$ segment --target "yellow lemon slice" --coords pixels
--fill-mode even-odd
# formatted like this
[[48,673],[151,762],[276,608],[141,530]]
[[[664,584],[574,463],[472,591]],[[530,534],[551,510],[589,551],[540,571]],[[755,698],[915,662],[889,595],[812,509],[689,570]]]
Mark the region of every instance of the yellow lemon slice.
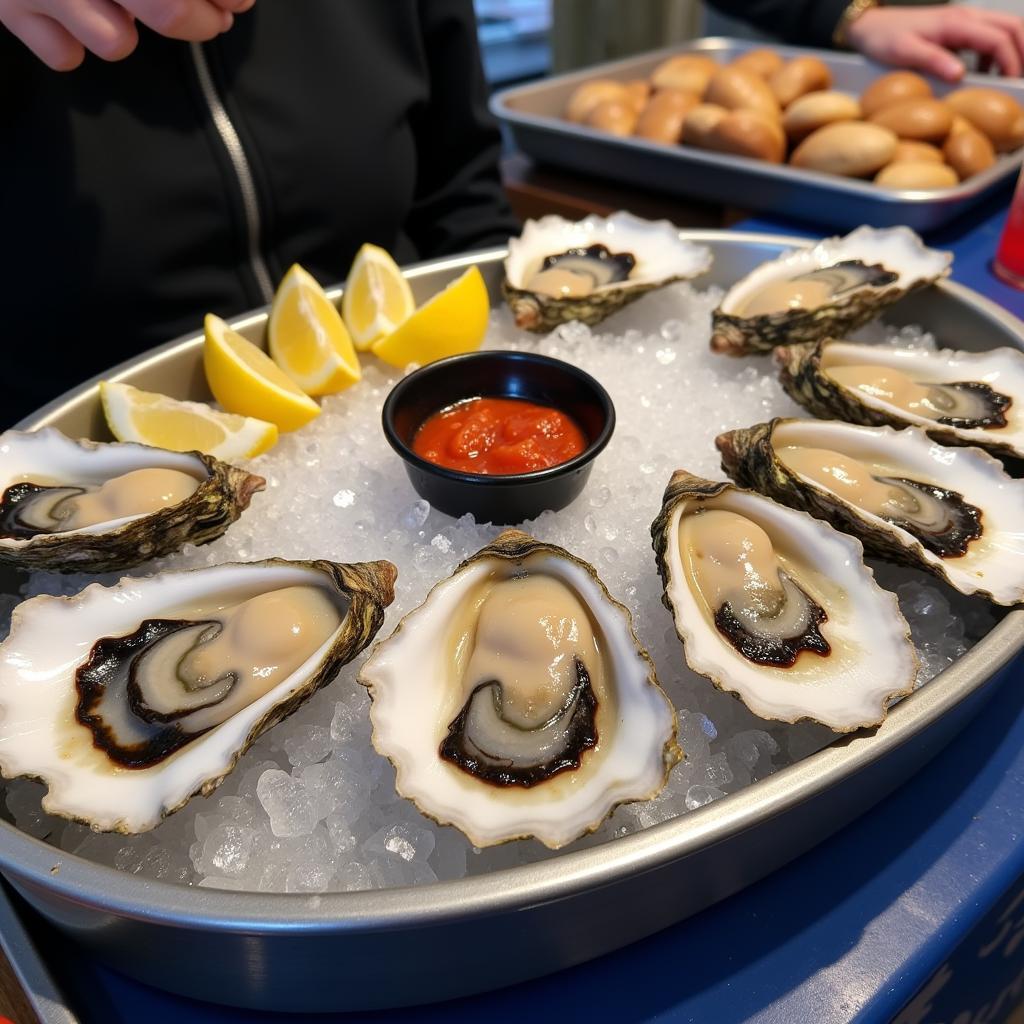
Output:
[[479,269],[475,265],[427,302],[394,331],[372,346],[373,354],[394,366],[403,368],[411,363],[425,364],[445,357],[479,349],[486,332],[490,309],[488,293]]
[[323,395],[338,392],[357,382],[361,375],[358,359],[351,339],[339,312],[315,279],[299,265],[295,263],[282,280],[275,295],[268,322],[268,347],[271,357],[301,389],[310,395]]
[[100,383],[101,402],[108,426],[117,440],[136,442],[174,451],[201,451],[228,462],[257,456],[274,445],[278,437],[278,429],[274,424],[251,418],[220,412],[203,403],[177,400],[161,394],[141,390],[127,384],[104,381]]
[[410,287],[392,258],[383,248],[367,243],[360,248],[349,272],[342,300],[342,314],[356,348],[361,352],[370,349],[374,342],[392,332],[414,312],[415,306]]
[[205,319],[204,365],[208,384],[215,398],[226,411],[254,417],[272,422],[282,431],[296,430],[320,414],[320,408],[264,351],[234,331],[219,317],[209,313]]

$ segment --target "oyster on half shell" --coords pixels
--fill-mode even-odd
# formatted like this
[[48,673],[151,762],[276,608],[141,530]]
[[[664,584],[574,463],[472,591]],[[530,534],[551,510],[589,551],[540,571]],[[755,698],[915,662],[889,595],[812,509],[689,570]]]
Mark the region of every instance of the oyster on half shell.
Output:
[[383,621],[385,607],[392,601],[396,568],[387,561],[351,564],[273,560],[122,579],[110,588],[95,583],[71,598],[39,596],[16,607],[9,636],[0,646],[0,772],[4,777],[29,776],[46,783],[43,810],[90,825],[95,831],[146,832],[198,793],[209,794],[221,783],[243,753],[263,732],[293,712],[370,642]]
[[926,248],[919,237],[907,227],[880,229],[863,226],[846,236],[827,239],[810,248],[795,250],[762,265],[732,287],[713,314],[711,349],[734,356],[765,352],[783,344],[814,341],[829,335],[844,335],[865,323],[910,291],[938,280],[949,272],[952,254]]
[[673,615],[689,668],[709,678],[716,687],[736,694],[752,712],[764,718],[792,722],[810,718],[840,733],[880,724],[890,702],[912,690],[919,663],[895,596],[879,588],[864,562],[861,543],[803,512],[784,507],[759,494],[677,470],[666,489],[661,512],[652,525],[652,537],[666,605]]
[[456,825],[478,848],[530,836],[555,849],[598,827],[618,804],[655,797],[679,757],[674,709],[658,684],[651,661],[633,633],[629,612],[611,597],[591,566],[564,550],[509,529],[433,588],[422,605],[404,618],[390,638],[378,644],[358,676],[370,691],[374,746],[396,766],[398,792],[439,823]]
[[247,508],[254,492],[264,489],[264,479],[199,452],[179,453],[133,443],[100,443],[72,440],[52,427],[33,432],[8,431],[0,436],[0,561],[25,569],[73,572],[107,572],[131,568],[146,560],[172,553],[187,543],[203,544],[218,538]]
[[946,448],[930,440],[924,431],[913,427],[898,431],[888,427],[873,428],[835,421],[779,419],[720,435],[716,440],[725,472],[738,483],[829,522],[860,539],[869,553],[930,572],[965,594],[979,594],[998,604],[1011,605],[1024,601],[1024,481],[1009,477],[999,460],[976,448]]
[[619,211],[606,219],[594,215],[576,223],[553,215],[526,221],[521,237],[510,239],[502,291],[519,327],[542,333],[573,319],[592,326],[649,291],[675,281],[697,277],[709,268],[713,259],[708,248],[686,240],[675,226],[666,221],[650,222]]
[[995,454],[1024,457],[1024,353],[1005,347],[977,353],[945,349],[936,351],[858,344],[825,338],[815,344],[784,346],[774,352],[780,383],[789,395],[815,415],[868,425],[919,426],[932,438],[944,444],[977,445]]

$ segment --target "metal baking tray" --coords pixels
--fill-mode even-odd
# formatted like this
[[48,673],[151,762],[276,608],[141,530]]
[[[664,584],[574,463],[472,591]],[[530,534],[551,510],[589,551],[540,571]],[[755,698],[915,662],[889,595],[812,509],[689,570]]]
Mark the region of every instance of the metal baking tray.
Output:
[[[766,210],[844,229],[866,223],[877,226],[906,225],[923,232],[938,228],[976,205],[1017,173],[1024,159],[1024,149],[1001,157],[992,168],[950,189],[925,192],[881,189],[873,183],[684,146],[675,146],[634,138],[620,138],[561,118],[572,91],[583,82],[600,76],[623,80],[647,77],[660,62],[671,55],[686,52],[704,52],[724,63],[762,44],[721,37],[710,37],[505,90],[492,96],[491,111],[507,125],[518,147],[534,160],[631,185],[659,189],[679,197],[710,200],[747,209]],[[771,47],[787,58],[810,53],[830,66],[836,89],[858,93],[888,69],[857,55],[779,45]],[[1024,103],[1024,80],[967,75],[963,84],[996,86]],[[948,93],[953,87],[935,80],[936,95]]]
[[[735,794],[640,833],[530,865],[417,888],[316,895],[242,893],[146,880],[66,854],[0,821],[0,869],[17,891],[47,919],[116,968],[153,985],[205,1000],[253,1008],[301,1011],[353,1010],[414,1004],[485,991],[577,964],[651,934],[735,893],[810,848],[884,798],[946,744],[986,702],[1024,645],[1024,611],[1011,611],[962,659],[893,709],[877,731],[857,733]],[[1024,324],[980,296],[952,282],[943,282],[906,298],[885,314],[891,324],[917,323],[940,334],[942,342],[967,349],[1006,345],[1024,348]],[[182,397],[208,398],[202,367],[202,335],[178,339],[104,375]],[[716,261],[701,283],[726,287],[764,261],[805,240],[742,232],[690,231],[685,236],[711,247]],[[21,423],[26,428],[54,425],[73,435],[106,438],[95,379],[81,386]],[[440,290],[471,263],[480,266],[494,303],[500,302],[503,250],[418,265],[407,273],[418,302]],[[262,340],[266,309],[232,323],[253,340]]]

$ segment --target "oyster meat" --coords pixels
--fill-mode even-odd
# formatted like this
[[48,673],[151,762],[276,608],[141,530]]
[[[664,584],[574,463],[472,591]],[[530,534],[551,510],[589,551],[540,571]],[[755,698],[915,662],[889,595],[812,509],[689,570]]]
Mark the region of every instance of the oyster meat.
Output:
[[574,223],[553,215],[525,223],[521,237],[510,240],[502,290],[519,326],[535,332],[547,332],[561,323],[574,319],[592,325],[656,287],[704,273],[712,265],[709,248],[687,241],[679,230],[667,221],[650,222],[619,211],[606,219],[595,216]]
[[651,529],[666,607],[672,612],[688,665],[723,690],[733,692],[759,717],[791,722],[810,718],[840,733],[880,724],[891,701],[911,691],[919,664],[895,596],[879,588],[863,560],[861,543],[807,514],[789,509],[759,494],[677,470],[666,489],[661,512]]
[[921,426],[931,438],[946,444],[975,445],[997,454],[1024,457],[1024,353],[1005,347],[977,353],[944,349],[936,351],[893,348],[825,339],[816,343],[781,347],[774,354],[781,384],[791,397],[817,416],[868,425]]
[[862,226],[847,236],[827,239],[812,247],[790,252],[757,268],[730,289],[713,315],[711,349],[731,356],[765,352],[783,344],[815,341],[829,335],[844,335],[865,323],[910,291],[938,280],[949,272],[952,254],[926,248],[919,237],[907,227],[880,229]]
[[94,584],[72,598],[36,597],[15,608],[10,634],[0,647],[0,772],[7,778],[34,776],[48,785],[42,809],[88,824],[95,830],[135,833],[152,829],[196,794],[213,792],[259,735],[298,708],[368,644],[379,628],[392,597],[396,569],[388,562],[349,564],[274,560],[123,579],[110,588]]
[[398,792],[439,823],[456,825],[479,847],[532,836],[554,849],[598,827],[618,804],[655,797],[677,759],[674,710],[658,684],[651,661],[636,639],[627,609],[613,600],[591,566],[560,548],[543,543],[519,531],[507,530],[434,587],[423,604],[404,618],[391,637],[377,645],[358,676],[370,690],[374,746],[396,766]]
[[964,594],[976,594],[1008,606],[1024,601],[1024,481],[1011,478],[997,459],[977,448],[943,448],[918,429],[871,428],[835,421],[777,419],[750,428],[731,431],[716,438],[724,470],[734,481],[829,522],[860,539],[869,553],[931,572]]
[[52,427],[33,432],[6,431],[0,438],[0,561],[31,570],[107,572],[130,568],[146,560],[171,553],[187,543],[202,544],[217,539],[248,506],[253,493],[264,488],[264,479],[199,452],[178,453],[132,443],[106,444],[72,440]]

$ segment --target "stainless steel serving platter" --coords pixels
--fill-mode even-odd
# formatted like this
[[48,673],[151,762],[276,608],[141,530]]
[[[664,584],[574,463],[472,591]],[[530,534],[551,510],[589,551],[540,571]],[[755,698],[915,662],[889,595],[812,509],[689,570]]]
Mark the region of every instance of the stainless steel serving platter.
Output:
[[[1024,159],[1024,149],[1001,157],[992,168],[952,188],[934,191],[887,190],[864,181],[682,146],[667,145],[636,138],[622,138],[562,119],[562,114],[575,87],[597,76],[625,80],[647,77],[664,58],[682,52],[704,52],[725,63],[760,44],[714,36],[497,92],[490,103],[493,113],[507,125],[518,147],[535,160],[631,185],[657,189],[686,198],[705,199],[747,209],[767,210],[845,229],[865,223],[881,226],[905,224],[922,232],[937,228],[973,207],[1017,173]],[[831,67],[835,89],[858,93],[888,69],[856,55],[778,45],[772,47],[785,57],[814,54]],[[963,84],[996,86],[1024,103],[1024,80],[968,75]],[[935,81],[936,94],[951,92],[951,86]]]
[[[944,747],[991,695],[1024,644],[1024,611],[1011,611],[961,660],[895,708],[878,731],[855,734],[737,793],[641,833],[531,865],[419,888],[316,895],[250,894],[150,881],[61,852],[0,821],[0,871],[41,914],[119,969],[157,986],[206,1000],[267,1009],[318,1011],[398,1006],[484,991],[579,963],[662,929],[736,892],[814,845],[877,803]],[[890,323],[918,323],[936,332],[944,343],[968,349],[1024,345],[1024,325],[970,290],[947,281],[908,298],[885,314]],[[105,375],[182,397],[205,398],[199,335],[177,340]],[[686,235],[713,248],[716,263],[700,283],[725,286],[799,240],[738,232],[694,231]],[[74,435],[105,438],[96,382],[92,380],[26,420],[22,427],[54,425]],[[407,272],[418,301],[436,292],[473,262],[479,265],[497,304],[503,252],[493,251],[418,266]],[[266,320],[266,310],[236,320],[234,325],[259,341]]]

